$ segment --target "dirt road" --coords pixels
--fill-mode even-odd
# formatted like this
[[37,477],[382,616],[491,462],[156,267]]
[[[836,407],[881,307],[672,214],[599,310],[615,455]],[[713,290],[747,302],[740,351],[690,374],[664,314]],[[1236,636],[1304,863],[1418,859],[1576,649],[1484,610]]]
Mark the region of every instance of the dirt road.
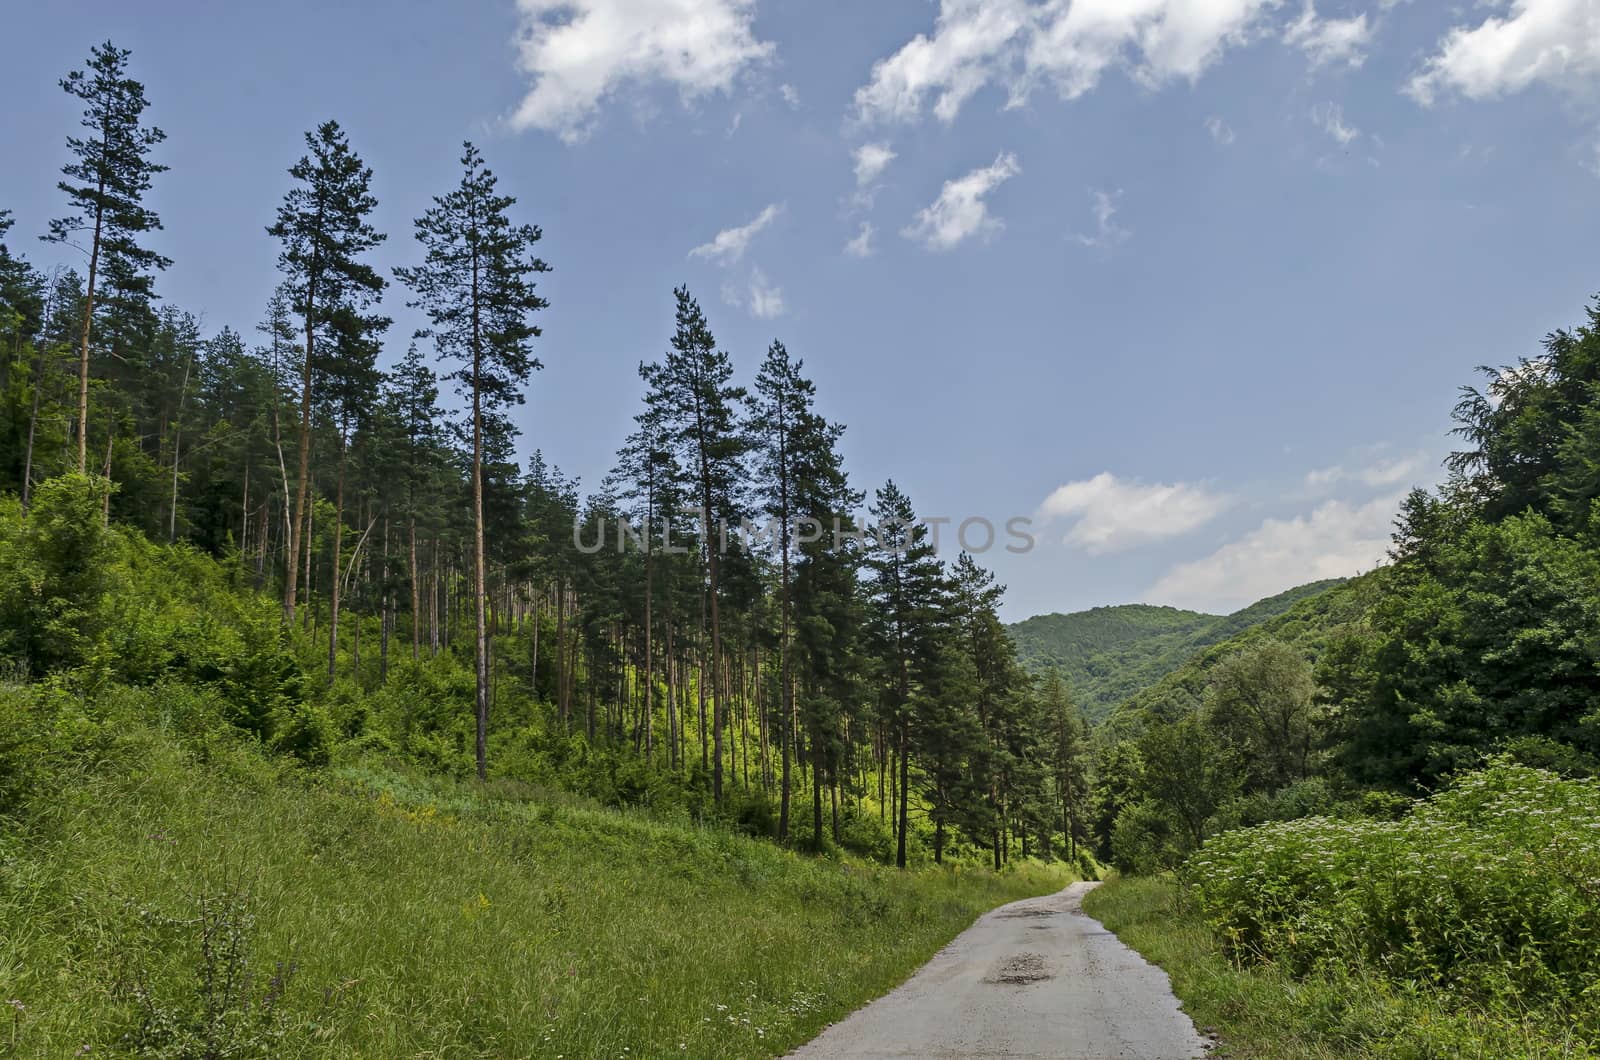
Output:
[[1053,1060],[1183,1060],[1204,1055],[1204,1043],[1170,991],[1167,977],[1080,910],[1081,897],[1095,884],[1077,883],[1052,896],[1014,903],[989,912],[949,944],[906,983],[831,1027],[790,1056],[797,1058],[1049,1058]]

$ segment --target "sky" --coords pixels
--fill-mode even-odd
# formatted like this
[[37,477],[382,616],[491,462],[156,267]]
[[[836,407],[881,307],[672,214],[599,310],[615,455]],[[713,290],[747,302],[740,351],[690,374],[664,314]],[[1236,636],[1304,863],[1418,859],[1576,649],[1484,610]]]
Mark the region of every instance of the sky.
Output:
[[[672,288],[688,284],[747,383],[773,338],[804,359],[825,414],[848,425],[843,446],[855,486],[870,491],[892,477],[926,517],[942,518],[947,555],[963,520],[988,520],[1000,533],[980,558],[1009,586],[1005,618],[1138,601],[1224,612],[1311,579],[1355,574],[1382,562],[1399,497],[1440,480],[1457,387],[1477,381],[1476,368],[1534,355],[1545,332],[1580,321],[1600,274],[1600,0],[1498,0],[1458,5],[1412,0],[936,0],[516,0],[136,5],[86,1],[13,6],[0,76],[0,206],[17,214],[10,244],[43,267],[71,260],[33,238],[65,207],[54,185],[79,108],[55,83],[107,37],[128,49],[166,139],[151,201],[166,226],[152,244],[175,260],[157,286],[169,302],[249,335],[276,280],[276,244],[265,234],[308,128],[335,117],[373,170],[383,269],[418,259],[411,221],[458,179],[461,140],[472,139],[544,239],[543,364],[518,415],[524,442],[592,488],[606,472],[641,400],[638,363],[660,358],[672,330]],[[388,359],[399,357],[417,320],[392,288]],[[1013,554],[1005,524],[1027,518],[1035,546]],[[968,544],[985,544],[982,522],[969,523]]]

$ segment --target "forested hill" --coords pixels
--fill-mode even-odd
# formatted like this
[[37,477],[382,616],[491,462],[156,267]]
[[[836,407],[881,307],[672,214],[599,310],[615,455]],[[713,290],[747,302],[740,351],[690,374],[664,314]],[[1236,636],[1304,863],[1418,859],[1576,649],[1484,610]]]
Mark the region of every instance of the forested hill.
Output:
[[1267,599],[1222,619],[1202,644],[1174,666],[1107,708],[1104,717],[1110,736],[1136,726],[1148,710],[1165,719],[1202,703],[1213,666],[1222,661],[1266,642],[1285,644],[1310,661],[1319,660],[1336,629],[1359,618],[1374,590],[1373,573],[1356,578],[1312,583]]
[[1120,703],[1153,686],[1197,653],[1290,610],[1295,604],[1339,584],[1338,579],[1307,584],[1267,598],[1229,615],[1215,615],[1163,606],[1136,604],[1097,607],[1086,611],[1038,616],[1008,626],[1022,663],[1036,673],[1054,667],[1067,679],[1076,697],[1091,721],[1099,721]]

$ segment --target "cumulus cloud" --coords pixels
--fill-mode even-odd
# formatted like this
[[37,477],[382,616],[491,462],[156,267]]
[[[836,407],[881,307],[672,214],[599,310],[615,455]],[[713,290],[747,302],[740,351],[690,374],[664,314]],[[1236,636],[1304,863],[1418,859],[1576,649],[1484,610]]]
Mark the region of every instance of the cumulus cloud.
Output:
[[783,211],[780,204],[771,204],[766,207],[751,221],[745,225],[721,230],[710,242],[693,248],[689,253],[690,257],[703,258],[722,265],[736,264],[742,257],[753,238],[773,221]]
[[1003,223],[989,213],[985,198],[1001,184],[1021,172],[1014,154],[1003,153],[989,166],[975,170],[962,177],[945,182],[937,199],[918,213],[914,222],[901,231],[904,236],[920,241],[931,250],[948,250],[975,236],[987,236],[1003,227]]
[[872,241],[875,234],[875,227],[869,222],[862,222],[858,234],[847,242],[844,248],[845,254],[854,257],[863,258],[871,256],[873,252]]
[[1093,248],[1100,248],[1118,244],[1126,240],[1131,234],[1129,230],[1117,224],[1115,219],[1122,190],[1109,193],[1099,189],[1090,189],[1093,197],[1093,212],[1096,222],[1095,232],[1089,234],[1079,233],[1074,238],[1082,245]]
[[733,306],[744,309],[757,319],[772,319],[785,314],[787,307],[781,288],[771,282],[760,268],[755,267],[742,285],[725,284],[722,291],[724,301]]
[[1121,67],[1142,84],[1157,86],[1176,79],[1196,80],[1227,48],[1247,41],[1262,15],[1277,5],[1278,0],[1132,0],[1123,4],[1082,0],[942,0],[932,35],[920,34],[874,66],[869,79],[854,95],[855,114],[863,121],[900,121],[918,118],[930,101],[933,115],[949,123],[973,94],[992,82],[1005,87],[1013,104],[1024,102],[1034,87],[1047,82],[1065,99],[1074,99],[1095,87],[1108,68]]
[[885,142],[874,142],[861,145],[854,153],[854,171],[857,184],[863,187],[868,186],[878,179],[897,156],[889,144]]
[[1213,611],[1228,611],[1300,584],[1325,578],[1352,576],[1381,564],[1386,558],[1393,522],[1402,495],[1394,494],[1357,506],[1329,500],[1307,515],[1263,521],[1257,528],[1199,560],[1178,564],[1162,576],[1143,596],[1146,601]]
[[555,133],[568,143],[587,136],[602,102],[627,84],[663,83],[677,88],[686,99],[729,90],[740,71],[771,56],[773,44],[757,40],[752,31],[754,0],[516,0],[521,22],[516,40],[518,68],[533,79],[531,87],[509,120],[516,130],[535,128]]
[[1043,522],[1064,519],[1076,520],[1064,536],[1064,542],[1094,555],[1105,554],[1188,533],[1213,519],[1231,504],[1231,499],[1193,484],[1151,484],[1121,479],[1107,471],[1088,479],[1070,482],[1055,489],[1039,507],[1037,517]]
[[1338,19],[1319,18],[1312,3],[1308,0],[1299,18],[1285,29],[1283,36],[1285,42],[1304,51],[1308,57],[1313,70],[1328,65],[1344,65],[1352,68],[1361,66],[1365,59],[1365,50],[1371,41],[1372,30],[1366,12],[1352,18]]
[[779,85],[779,91],[782,99],[793,109],[798,109],[801,104],[801,98],[798,90],[793,84],[787,83]]
[[1222,146],[1231,145],[1236,139],[1234,131],[1225,120],[1217,116],[1212,116],[1207,118],[1204,124],[1207,131],[1215,143]]
[[1361,135],[1359,128],[1346,123],[1342,106],[1330,102],[1316,105],[1312,108],[1311,118],[1314,123],[1342,146],[1347,146]]
[[1475,27],[1455,26],[1440,41],[1435,52],[1407,85],[1407,91],[1423,105],[1431,105],[1442,92],[1453,91],[1472,99],[1487,99],[1518,92],[1538,82],[1580,96],[1592,96],[1600,85],[1600,3],[1595,0],[1513,0],[1509,5],[1500,0],[1487,6],[1507,11],[1505,15],[1492,15]]
[[857,90],[854,103],[859,117],[871,120],[904,120],[918,117],[928,97],[934,98],[933,113],[946,122],[953,120],[963,103],[998,73],[996,67],[1004,53],[1036,20],[1036,9],[1023,0],[942,0],[933,36],[920,34],[874,66],[868,83]]

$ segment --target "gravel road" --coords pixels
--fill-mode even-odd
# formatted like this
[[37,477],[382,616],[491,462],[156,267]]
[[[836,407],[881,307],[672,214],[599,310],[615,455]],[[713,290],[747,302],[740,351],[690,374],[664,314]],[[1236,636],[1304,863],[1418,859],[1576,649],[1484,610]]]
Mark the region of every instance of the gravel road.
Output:
[[795,1058],[1049,1058],[1053,1060],[1177,1060],[1204,1056],[1205,1043],[1172,993],[1166,976],[1081,910],[1081,897],[1096,884],[1076,883],[1055,895],[1013,903],[989,912],[949,944],[902,986],[826,1029],[819,1037],[790,1055]]

